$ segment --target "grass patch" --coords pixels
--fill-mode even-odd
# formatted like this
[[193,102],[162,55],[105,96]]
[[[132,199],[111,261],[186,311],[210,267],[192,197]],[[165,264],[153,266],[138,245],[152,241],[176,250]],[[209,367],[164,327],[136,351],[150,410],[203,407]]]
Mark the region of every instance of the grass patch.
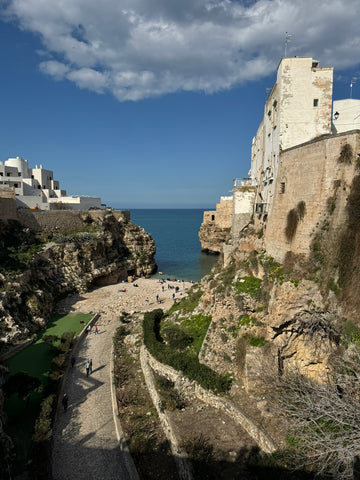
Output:
[[159,309],[144,314],[143,327],[144,341],[145,345],[149,351],[159,362],[170,365],[176,370],[180,371],[191,380],[196,380],[203,388],[212,390],[219,393],[228,391],[231,385],[231,377],[228,375],[220,375],[211,369],[206,365],[200,363],[197,356],[192,351],[175,351],[165,344],[160,333],[160,325],[163,318],[163,311]]
[[[35,392],[31,394],[27,402],[13,395],[5,400],[4,409],[8,419],[5,428],[6,433],[13,439],[17,457],[16,464],[16,472],[19,473],[25,466],[29,458],[31,441],[31,437],[34,429],[35,421],[38,417],[41,403],[48,380],[54,358],[59,353],[55,347],[61,344],[60,338],[54,344],[54,346],[43,341],[43,337],[49,335],[54,335],[61,337],[65,332],[72,331],[78,334],[93,315],[89,314],[74,314],[64,316],[58,315],[54,315],[50,318],[47,330],[39,333],[37,341],[9,359],[5,363],[9,370],[9,377],[20,372],[24,372],[33,377],[39,379],[42,385],[42,392]],[[84,324],[79,323],[84,320]]]
[[182,298],[179,302],[174,303],[170,309],[166,313],[167,317],[168,316],[177,311],[179,311],[183,314],[192,313],[198,305],[202,292],[200,286],[196,285],[190,289],[186,297]]
[[255,277],[246,276],[248,277],[243,277],[238,279],[236,283],[236,287],[237,293],[244,293],[248,294],[252,297],[257,297],[261,290],[261,288],[262,280]]

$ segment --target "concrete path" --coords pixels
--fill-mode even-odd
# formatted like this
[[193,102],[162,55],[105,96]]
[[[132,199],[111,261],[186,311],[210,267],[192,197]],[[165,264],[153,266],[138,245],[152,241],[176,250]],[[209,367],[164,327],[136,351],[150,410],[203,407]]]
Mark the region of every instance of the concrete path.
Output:
[[[68,411],[59,410],[54,429],[53,462],[53,480],[89,480],[94,479],[110,480],[114,479],[129,480],[133,479],[126,467],[127,456],[122,452],[120,447],[123,443],[123,439],[118,440],[115,429],[111,392],[111,359],[113,336],[120,323],[118,318],[122,311],[144,311],[158,307],[153,301],[158,293],[164,300],[163,308],[169,308],[172,303],[172,290],[162,291],[162,286],[154,280],[139,279],[137,287],[129,286],[126,293],[119,291],[119,285],[103,287],[81,296],[67,298],[59,306],[59,310],[65,311],[100,312],[101,316],[96,323],[100,333],[90,333],[77,345],[75,366],[70,370],[65,382],[64,389],[69,398]],[[85,363],[88,359],[93,359],[93,373],[86,377]],[[192,285],[188,284],[181,285],[184,290]]]
[[[68,394],[69,400],[68,411],[59,413],[55,429],[53,455],[53,480],[78,479],[126,479],[130,478],[124,463],[117,438],[114,423],[111,396],[110,358],[112,346],[112,339],[117,322],[102,318],[98,334],[90,333],[81,343],[77,351],[76,364],[69,372],[64,390]],[[90,357],[93,362],[93,373],[86,378],[85,363]]]

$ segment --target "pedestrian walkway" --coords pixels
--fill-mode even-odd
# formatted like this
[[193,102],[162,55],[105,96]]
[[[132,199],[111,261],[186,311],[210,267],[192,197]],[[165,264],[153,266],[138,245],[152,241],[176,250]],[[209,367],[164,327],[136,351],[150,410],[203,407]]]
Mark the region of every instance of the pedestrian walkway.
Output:
[[[119,479],[126,480],[130,478],[125,466],[123,456],[120,450],[115,430],[111,398],[111,390],[110,365],[112,345],[112,340],[117,323],[105,318],[101,318],[102,327],[98,334],[90,333],[81,342],[77,351],[75,365],[70,370],[63,391],[67,393],[69,400],[67,412],[59,412],[54,433],[53,462],[53,480],[59,480],[102,479],[106,480]],[[93,362],[93,373],[86,378],[85,362],[91,358]]]
[[[113,337],[116,329],[120,324],[118,319],[121,312],[146,311],[158,307],[155,301],[150,303],[145,300],[163,294],[162,307],[166,311],[173,303],[171,297],[172,289],[162,294],[162,286],[158,281],[151,279],[137,279],[137,287],[128,286],[125,293],[116,285],[105,286],[77,296],[67,298],[58,304],[59,311],[74,311],[86,313],[90,311],[100,312],[100,319],[97,323],[98,333],[93,329],[80,343],[75,354],[76,360],[74,367],[70,369],[64,385],[64,391],[68,396],[68,407],[66,412],[59,411],[54,429],[53,462],[53,480],[90,480],[94,479],[109,480],[115,479],[131,480],[129,456],[124,454],[119,445],[124,445],[124,439],[118,440],[116,435],[111,396],[111,357]],[[87,377],[85,365],[88,359],[93,359],[93,373]],[[192,286],[191,282],[180,283],[183,290],[178,296],[185,295],[186,290]]]

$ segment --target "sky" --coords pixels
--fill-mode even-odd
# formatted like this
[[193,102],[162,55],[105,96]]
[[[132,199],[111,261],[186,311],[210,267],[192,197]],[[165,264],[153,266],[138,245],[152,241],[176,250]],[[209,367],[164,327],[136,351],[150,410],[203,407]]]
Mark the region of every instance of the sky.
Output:
[[214,208],[221,195],[231,195],[234,178],[248,177],[251,143],[262,118],[267,92],[274,84],[277,66],[285,53],[285,39],[288,32],[287,56],[308,56],[320,61],[319,67],[334,66],[334,100],[350,97],[350,81],[353,77],[352,98],[360,98],[360,2],[356,0],[180,0],[0,0],[0,162],[18,156],[28,160],[30,168],[39,165],[54,172],[54,177],[68,194],[101,197],[103,203],[116,208]]

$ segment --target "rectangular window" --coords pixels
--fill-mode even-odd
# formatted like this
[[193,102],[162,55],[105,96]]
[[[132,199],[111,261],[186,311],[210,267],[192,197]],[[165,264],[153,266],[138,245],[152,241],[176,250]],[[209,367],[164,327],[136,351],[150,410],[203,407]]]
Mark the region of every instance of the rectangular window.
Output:
[[318,105],[319,100],[318,99],[314,99],[313,102],[313,106],[315,107],[319,106]]
[[283,194],[285,193],[285,182],[281,182],[280,187],[280,193]]

